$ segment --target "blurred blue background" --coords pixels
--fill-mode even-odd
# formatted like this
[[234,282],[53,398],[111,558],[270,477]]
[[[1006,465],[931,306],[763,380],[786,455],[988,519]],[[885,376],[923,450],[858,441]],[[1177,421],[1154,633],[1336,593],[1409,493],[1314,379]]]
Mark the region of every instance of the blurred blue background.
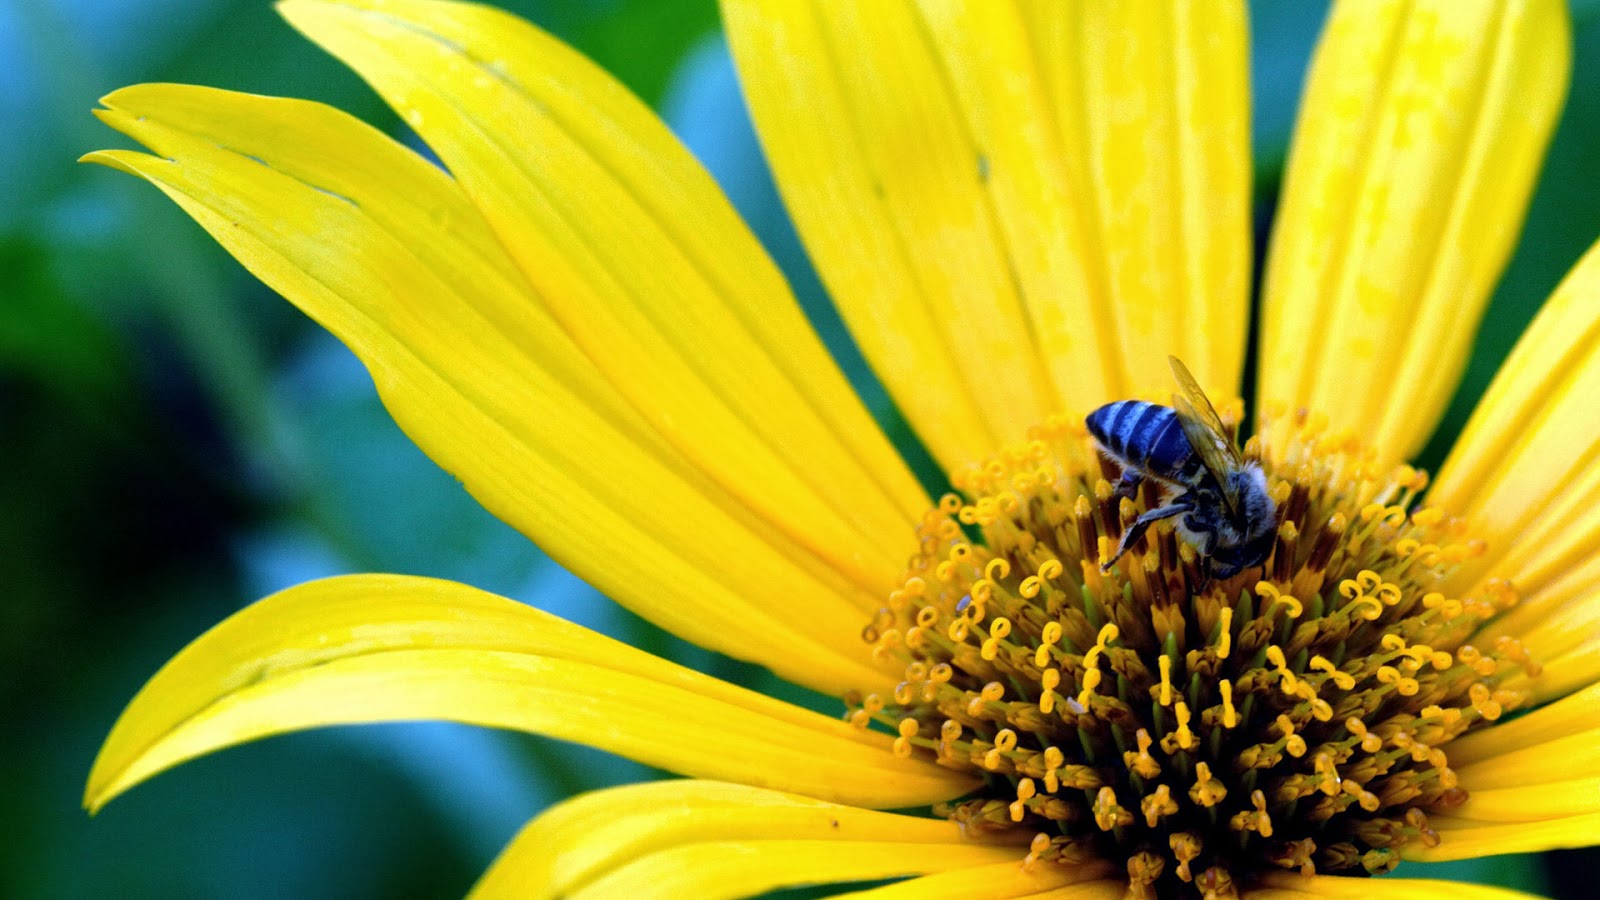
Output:
[[[651,777],[638,765],[547,740],[444,725],[370,726],[291,736],[219,754],[157,777],[90,819],[79,808],[82,785],[99,743],[130,696],[172,653],[233,610],[267,592],[320,575],[377,570],[450,577],[518,598],[721,676],[769,689],[771,676],[683,644],[617,609],[481,510],[406,440],[384,414],[363,371],[342,348],[254,281],[154,189],[73,159],[118,140],[88,114],[102,94],[135,81],[181,81],[327,101],[403,136],[402,125],[354,76],[294,33],[260,0],[0,0],[0,222],[0,707],[6,738],[0,742],[0,897],[458,896],[529,815],[582,789]],[[780,207],[746,119],[711,2],[700,0],[521,1],[504,4],[578,46],[651,102],[711,169],[789,274],[819,328],[892,431],[910,442],[833,315]],[[1600,27],[1589,4],[1578,6],[1574,86],[1518,251],[1488,313],[1466,380],[1424,462],[1434,465],[1537,305],[1600,231]],[[1267,229],[1304,66],[1324,12],[1321,3],[1257,3],[1253,7],[1258,233]],[[1462,864],[1442,873],[1577,897],[1592,856],[1573,853]]]

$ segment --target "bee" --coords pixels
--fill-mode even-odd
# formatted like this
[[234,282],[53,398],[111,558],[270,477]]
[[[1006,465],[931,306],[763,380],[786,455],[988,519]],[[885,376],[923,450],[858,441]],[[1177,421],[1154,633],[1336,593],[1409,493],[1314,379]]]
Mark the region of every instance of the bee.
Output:
[[1247,568],[1262,564],[1274,549],[1277,511],[1260,464],[1243,458],[1233,438],[1188,368],[1175,357],[1168,357],[1181,392],[1173,396],[1173,407],[1135,400],[1116,401],[1100,407],[1087,416],[1086,425],[1102,451],[1122,468],[1115,494],[1131,498],[1146,477],[1161,486],[1161,503],[1139,516],[1122,535],[1115,553],[1100,566],[1105,573],[1150,526],[1161,519],[1174,518],[1179,535],[1199,552],[1208,578],[1227,579]]

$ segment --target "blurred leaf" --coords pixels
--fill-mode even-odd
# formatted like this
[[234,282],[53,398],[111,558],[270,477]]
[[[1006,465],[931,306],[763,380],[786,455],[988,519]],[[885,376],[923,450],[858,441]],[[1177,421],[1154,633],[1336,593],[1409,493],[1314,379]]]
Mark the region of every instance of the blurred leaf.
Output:
[[0,273],[4,273],[3,313],[0,317],[0,368],[17,375],[24,373],[51,387],[61,400],[87,410],[101,404],[129,401],[128,367],[115,337],[101,323],[70,302],[53,286],[46,270],[47,258],[44,247],[30,235],[0,238]]

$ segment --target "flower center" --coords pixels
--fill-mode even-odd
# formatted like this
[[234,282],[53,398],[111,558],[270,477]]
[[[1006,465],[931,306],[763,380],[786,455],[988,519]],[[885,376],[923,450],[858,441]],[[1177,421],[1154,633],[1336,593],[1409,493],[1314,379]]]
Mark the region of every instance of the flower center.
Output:
[[904,678],[890,695],[851,696],[849,718],[862,728],[877,720],[898,732],[894,750],[985,777],[977,795],[938,808],[973,835],[1024,828],[1035,832],[1026,863],[1110,861],[1126,865],[1132,896],[1232,896],[1268,867],[1322,873],[1383,873],[1396,865],[1403,845],[1439,843],[1427,813],[1451,809],[1466,800],[1443,748],[1450,740],[1493,721],[1527,698],[1499,686],[1516,669],[1536,676],[1538,668],[1512,638],[1481,647],[1468,642],[1480,624],[1516,602],[1508,584],[1492,581],[1472,597],[1447,597],[1448,580],[1461,562],[1484,552],[1456,517],[1413,505],[1428,478],[1406,465],[1384,472],[1349,441],[1330,438],[1303,413],[1271,417],[1243,454],[1262,463],[1277,512],[1275,548],[1265,562],[1222,582],[1206,578],[1204,562],[1168,519],[1156,523],[1103,575],[1124,530],[1160,500],[1149,481],[1136,499],[1115,496],[1116,467],[1098,455],[1082,424],[1060,418],[1033,429],[1029,440],[954,475],[957,490],[924,516],[904,581],[863,632],[876,657],[904,664]]

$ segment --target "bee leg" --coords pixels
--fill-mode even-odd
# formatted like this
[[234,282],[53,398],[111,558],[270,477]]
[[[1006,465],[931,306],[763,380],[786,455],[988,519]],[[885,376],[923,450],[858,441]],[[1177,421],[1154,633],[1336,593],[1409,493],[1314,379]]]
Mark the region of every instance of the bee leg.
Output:
[[1136,497],[1139,488],[1144,479],[1143,475],[1135,469],[1130,466],[1122,469],[1121,475],[1113,490],[1113,497],[1132,499]]
[[1116,551],[1111,558],[1101,563],[1100,568],[1101,573],[1107,573],[1115,562],[1125,553],[1130,546],[1139,540],[1152,523],[1160,520],[1192,511],[1192,503],[1180,498],[1169,505],[1150,510],[1141,515],[1124,531]]

